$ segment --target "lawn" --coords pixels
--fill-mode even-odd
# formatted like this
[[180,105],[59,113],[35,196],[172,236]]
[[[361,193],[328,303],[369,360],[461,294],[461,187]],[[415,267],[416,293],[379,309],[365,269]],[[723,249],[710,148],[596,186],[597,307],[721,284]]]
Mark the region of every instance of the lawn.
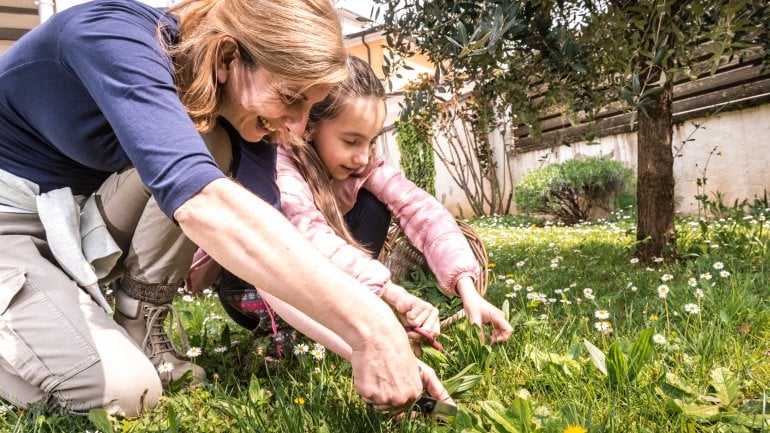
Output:
[[[197,297],[185,296],[176,302],[192,342],[202,353],[194,359],[209,372],[209,383],[194,389],[182,387],[167,392],[160,406],[137,419],[115,419],[98,410],[82,417],[0,406],[0,432],[300,432],[765,432],[770,431],[770,410],[766,407],[770,386],[770,226],[770,208],[751,206],[746,213],[728,209],[708,219],[686,218],[677,219],[678,260],[643,264],[633,259],[635,216],[620,211],[608,219],[569,227],[511,216],[478,218],[469,221],[486,243],[490,258],[488,298],[507,313],[515,331],[507,343],[490,348],[479,341],[478,332],[461,321],[448,327],[439,339],[446,349],[445,355],[427,347],[422,359],[433,366],[453,391],[461,410],[455,418],[443,423],[421,417],[396,423],[390,416],[372,411],[357,397],[350,380],[351,366],[308,341],[281,360],[266,358],[263,340],[255,339],[227,319],[211,292]],[[420,270],[404,286],[433,300],[449,316],[457,304],[439,296],[432,279]]]

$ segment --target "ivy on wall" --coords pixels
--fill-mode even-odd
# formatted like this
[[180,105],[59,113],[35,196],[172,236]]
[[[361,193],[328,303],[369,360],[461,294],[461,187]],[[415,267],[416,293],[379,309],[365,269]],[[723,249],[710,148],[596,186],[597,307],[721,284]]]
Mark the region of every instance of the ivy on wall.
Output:
[[436,119],[438,110],[433,101],[433,91],[430,77],[422,74],[418,79],[412,82],[404,88],[404,100],[402,104],[400,117],[396,124],[398,129],[396,139],[401,158],[401,165],[406,177],[422,189],[435,196],[435,175],[434,154],[432,144],[434,134],[433,123]]

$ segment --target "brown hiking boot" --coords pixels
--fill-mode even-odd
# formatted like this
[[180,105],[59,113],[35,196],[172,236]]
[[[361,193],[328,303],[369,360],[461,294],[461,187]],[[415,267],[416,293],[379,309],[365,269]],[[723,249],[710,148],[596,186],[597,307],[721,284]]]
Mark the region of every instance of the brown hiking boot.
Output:
[[[158,305],[132,298],[122,290],[116,290],[116,305],[114,320],[125,329],[128,334],[144,352],[158,370],[163,386],[166,387],[182,378],[190,370],[193,382],[202,382],[205,378],[205,371],[199,366],[181,359],[182,353],[190,347],[178,314],[170,303]],[[175,346],[164,326],[165,319],[170,314],[169,333],[176,326],[182,346],[182,352]]]

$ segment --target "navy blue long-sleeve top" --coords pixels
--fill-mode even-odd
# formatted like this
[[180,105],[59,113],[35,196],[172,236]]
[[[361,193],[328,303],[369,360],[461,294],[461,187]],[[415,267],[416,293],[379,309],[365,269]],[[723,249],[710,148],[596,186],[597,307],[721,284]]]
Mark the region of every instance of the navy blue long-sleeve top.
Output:
[[178,34],[177,22],[159,10],[133,0],[95,0],[57,13],[45,23],[29,32],[0,57],[0,168],[38,184],[42,192],[69,186],[75,194],[91,194],[112,173],[130,165],[134,166],[164,212],[170,217],[177,208],[211,181],[224,176],[215,163],[181,103],[175,88],[171,62],[158,40],[159,23],[168,42],[173,44]]

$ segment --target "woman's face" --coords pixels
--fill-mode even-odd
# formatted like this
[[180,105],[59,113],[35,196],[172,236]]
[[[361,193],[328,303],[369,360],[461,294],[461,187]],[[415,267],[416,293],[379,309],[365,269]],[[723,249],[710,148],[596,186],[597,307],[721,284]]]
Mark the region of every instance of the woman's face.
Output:
[[242,138],[250,142],[257,142],[269,135],[279,137],[287,131],[295,135],[301,135],[307,123],[310,108],[314,104],[323,100],[329,90],[328,86],[320,86],[302,93],[300,85],[279,78],[261,67],[245,64],[237,52],[229,63],[220,63],[217,73],[217,78],[222,88],[222,105],[220,114],[235,127]]
[[348,97],[344,104],[342,109],[336,118],[322,121],[314,127],[311,139],[323,163],[332,177],[338,180],[346,179],[353,174],[357,174],[364,170],[369,160],[371,149],[375,140],[380,134],[385,120],[386,112],[385,103],[381,98],[373,97]]

